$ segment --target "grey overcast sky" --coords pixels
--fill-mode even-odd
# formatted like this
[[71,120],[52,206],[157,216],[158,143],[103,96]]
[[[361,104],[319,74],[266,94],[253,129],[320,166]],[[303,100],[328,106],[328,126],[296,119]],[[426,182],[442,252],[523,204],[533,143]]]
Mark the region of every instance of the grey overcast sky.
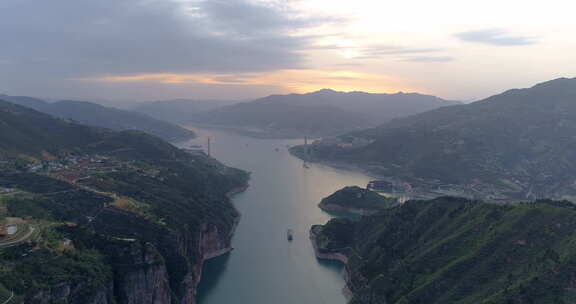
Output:
[[571,38],[576,29],[576,21],[570,14],[576,7],[571,1],[503,1],[489,0],[473,3],[451,0],[415,1],[259,0],[1,0],[0,5],[0,92],[8,94],[95,100],[144,100],[178,98],[246,99],[274,93],[303,92],[326,88],[375,92],[416,91],[447,98],[469,100],[482,98],[508,88],[529,86],[537,82],[564,76],[573,78],[576,67],[576,40]]

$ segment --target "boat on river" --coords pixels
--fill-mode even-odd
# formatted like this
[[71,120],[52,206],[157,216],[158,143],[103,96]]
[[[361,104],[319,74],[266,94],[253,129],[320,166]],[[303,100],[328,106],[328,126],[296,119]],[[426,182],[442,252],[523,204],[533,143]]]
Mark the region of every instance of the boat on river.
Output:
[[288,241],[292,241],[293,239],[293,233],[292,229],[288,229],[287,232],[287,237]]

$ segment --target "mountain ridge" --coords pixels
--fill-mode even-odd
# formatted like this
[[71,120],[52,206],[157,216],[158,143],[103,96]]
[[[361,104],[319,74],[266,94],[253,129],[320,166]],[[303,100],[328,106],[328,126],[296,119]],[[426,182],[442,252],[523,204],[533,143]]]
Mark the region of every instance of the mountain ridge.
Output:
[[301,137],[306,136],[319,137],[344,133],[348,131],[371,126],[399,117],[407,116],[440,107],[458,104],[458,102],[449,101],[433,96],[414,93],[376,94],[361,92],[340,92],[329,89],[324,89],[319,91],[303,94],[272,95],[251,101],[222,107],[216,110],[200,113],[192,118],[191,122],[231,127],[237,127],[241,129],[275,137]]
[[24,96],[16,96],[0,95],[0,99],[25,106],[50,115],[57,117],[74,120],[84,124],[99,127],[109,128],[115,130],[138,130],[143,131],[170,141],[181,141],[194,138],[195,134],[191,131],[174,124],[153,118],[145,114],[104,106],[96,103],[85,101],[64,100],[53,102],[47,102],[41,99]]
[[240,102],[241,101],[213,100],[205,100],[187,99],[181,98],[183,99],[162,100],[158,101],[146,102],[141,103],[132,108],[134,111],[145,114],[158,119],[171,122],[184,124],[189,122],[192,117],[200,112],[211,110],[224,106]]
[[353,132],[337,137],[317,142],[308,148],[307,153],[303,153],[302,147],[291,150],[299,156],[310,160],[348,163],[359,166],[383,177],[393,177],[429,192],[440,187],[453,188],[453,194],[474,197],[484,194],[495,197],[535,198],[544,197],[564,198],[576,194],[576,190],[568,176],[573,169],[574,156],[569,152],[576,147],[572,134],[576,131],[576,79],[561,78],[524,89],[513,89],[473,103],[441,108],[404,118],[400,118],[374,128]]

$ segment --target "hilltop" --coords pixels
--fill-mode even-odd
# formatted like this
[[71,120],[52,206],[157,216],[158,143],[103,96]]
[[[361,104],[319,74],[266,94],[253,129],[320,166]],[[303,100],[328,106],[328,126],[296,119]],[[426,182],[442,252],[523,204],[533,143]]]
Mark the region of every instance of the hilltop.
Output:
[[575,179],[571,177],[576,170],[576,154],[572,153],[576,147],[573,134],[576,134],[576,79],[557,79],[525,89],[515,89],[469,104],[446,107],[387,123],[374,128],[349,133],[345,135],[316,142],[304,152],[303,147],[293,148],[293,153],[310,160],[345,163],[362,168],[383,177],[399,183],[407,183],[417,191],[433,195],[449,193],[473,197],[522,199],[544,197],[569,198],[576,195]]
[[112,129],[120,131],[125,130],[139,130],[162,138],[169,141],[182,141],[196,137],[194,132],[168,122],[151,117],[145,114],[103,106],[92,102],[66,100],[54,102],[47,102],[43,100],[35,98],[22,96],[14,96],[0,95],[0,99],[24,106],[57,117],[72,120],[86,125]]
[[397,199],[385,197],[370,190],[364,189],[357,186],[351,186],[342,188],[331,195],[325,198],[320,202],[319,207],[326,211],[346,212],[363,215],[373,214],[392,207],[398,203]]
[[176,99],[172,100],[165,100],[149,102],[145,102],[137,105],[133,110],[140,113],[145,114],[160,120],[176,123],[189,123],[192,118],[195,115],[202,112],[214,110],[218,108],[236,103],[239,103],[237,101],[217,100],[204,100],[182,99]]
[[317,137],[339,134],[360,128],[364,128],[377,125],[395,118],[402,117],[445,106],[453,105],[459,103],[442,99],[432,96],[412,93],[382,94],[373,94],[361,92],[341,92],[325,89],[316,92],[305,94],[273,95],[252,101],[222,107],[215,110],[201,113],[193,117],[192,122],[235,128],[240,130],[250,135],[266,137],[302,137],[306,136]]

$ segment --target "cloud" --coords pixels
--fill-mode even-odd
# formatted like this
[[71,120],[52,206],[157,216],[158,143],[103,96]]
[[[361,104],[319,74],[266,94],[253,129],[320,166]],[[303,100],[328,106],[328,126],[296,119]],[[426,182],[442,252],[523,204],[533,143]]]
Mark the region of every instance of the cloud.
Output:
[[468,42],[485,44],[497,46],[519,46],[530,45],[538,43],[537,39],[533,37],[523,36],[517,36],[509,34],[507,31],[500,29],[482,29],[484,30],[468,31],[455,34],[455,37],[463,41]]
[[350,46],[334,45],[328,44],[330,45],[320,45],[312,46],[311,49],[322,50],[337,50],[342,51],[349,50],[353,50],[362,55],[363,56],[371,56],[394,55],[410,54],[419,53],[432,53],[444,51],[444,49],[440,48],[424,48],[408,47],[393,45],[383,45],[365,46],[367,47],[359,46]]
[[390,56],[397,59],[397,61],[426,62],[450,61],[455,58],[448,56],[420,56],[406,57],[406,55],[429,54],[434,54],[446,52],[446,49],[440,48],[407,47],[403,46],[393,45],[352,46],[332,45],[315,45],[312,49],[321,50],[337,50],[345,58],[366,60],[379,59],[385,56]]
[[280,7],[274,3],[256,2],[232,0],[199,0],[194,8],[195,16],[204,17],[206,23],[210,28],[219,30],[223,33],[250,37],[256,35],[275,35],[282,33],[290,32],[296,29],[307,28],[326,23],[342,21],[337,18],[319,16],[314,18],[298,16],[298,12],[288,7]]
[[379,46],[373,46],[363,49],[362,52],[365,56],[393,55],[415,54],[426,53],[435,53],[440,52],[445,50],[438,48],[419,48],[405,47],[390,45],[381,45]]
[[88,1],[70,0],[47,1],[29,0],[1,0],[0,36],[2,40],[1,60],[3,69],[0,78],[1,89],[25,91],[25,88],[45,87],[49,84],[60,87],[67,85],[74,90],[68,79],[111,75],[177,73],[233,73],[264,72],[282,69],[296,69],[304,67],[305,56],[301,51],[311,45],[311,37],[299,36],[297,32],[329,21],[324,18],[308,18],[298,17],[296,12],[288,12],[265,2],[249,0],[93,0]]
[[415,57],[409,57],[401,59],[400,61],[409,62],[434,63],[435,62],[449,62],[457,60],[453,57],[449,56],[417,56]]

